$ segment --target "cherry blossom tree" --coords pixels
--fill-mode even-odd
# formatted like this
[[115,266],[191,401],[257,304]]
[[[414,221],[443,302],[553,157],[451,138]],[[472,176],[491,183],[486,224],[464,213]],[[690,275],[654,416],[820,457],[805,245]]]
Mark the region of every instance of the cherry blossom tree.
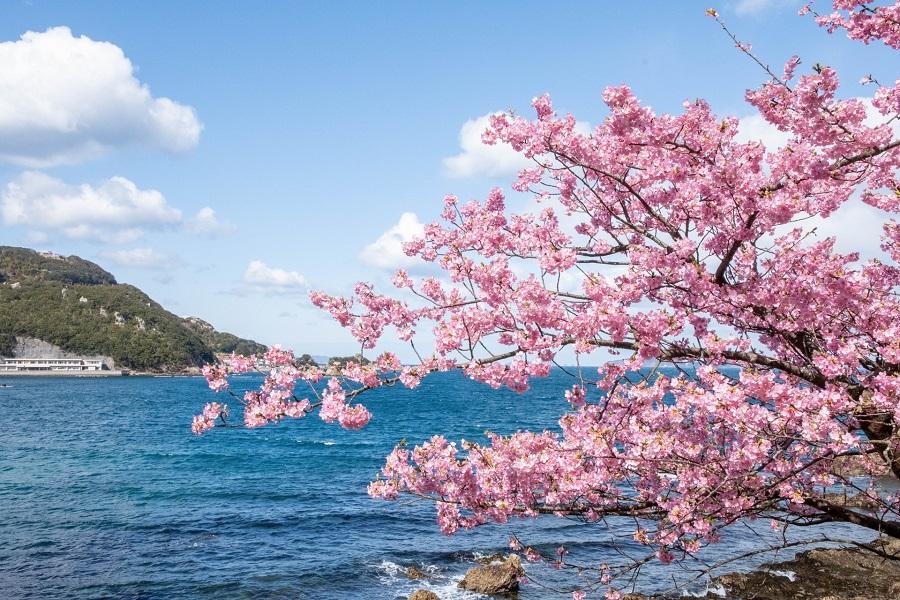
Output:
[[[685,102],[681,114],[657,114],[621,85],[602,94],[609,113],[590,133],[579,133],[574,116],[557,116],[547,95],[534,99],[535,119],[509,114],[494,115],[483,139],[487,144],[507,144],[534,162],[520,173],[511,188],[533,197],[537,210],[511,215],[502,190],[493,188],[484,200],[464,203],[447,195],[440,221],[426,226],[424,236],[405,245],[406,254],[437,264],[444,276],[414,279],[401,269],[392,280],[398,291],[385,295],[363,282],[346,298],[314,292],[310,299],[348,329],[365,350],[374,350],[388,328],[411,344],[419,331],[432,330],[435,348],[411,367],[385,352],[370,364],[348,363],[322,390],[313,384],[327,376],[320,368],[296,367],[292,353],[273,348],[263,359],[271,369],[261,389],[243,396],[245,424],[252,427],[318,410],[321,418],[350,429],[365,426],[371,414],[357,400],[364,391],[395,384],[413,388],[430,372],[456,370],[491,387],[527,391],[530,378],[548,376],[559,353],[567,348],[581,364],[606,363],[589,376],[582,373],[564,393],[572,408],[559,420],[559,430],[488,436],[486,443],[453,442],[438,435],[414,449],[399,445],[388,457],[369,494],[391,500],[407,495],[433,500],[444,533],[546,513],[597,523],[620,515],[635,519],[634,540],[647,546],[647,561],[683,561],[719,539],[723,527],[748,519],[769,518],[775,527],[844,522],[900,539],[900,495],[874,485],[875,476],[900,477],[900,225],[891,218],[900,210],[899,143],[900,81],[883,84],[870,74],[863,79],[875,91],[870,101],[839,97],[838,73],[824,65],[802,70],[797,56],[775,73],[733,36],[713,9],[706,11],[766,73],[766,81],[745,96],[765,121],[788,138],[782,148],[738,140],[738,119],[717,116],[703,99]],[[900,48],[900,2],[881,6],[869,0],[834,0],[831,15],[802,9],[830,32],[843,31],[852,39]],[[879,260],[837,252],[834,239],[817,236],[814,223],[827,223],[843,205],[862,201],[885,215]],[[254,361],[236,356],[229,363],[205,369],[212,388],[227,391],[227,375],[254,369]],[[619,581],[634,565],[600,568],[595,589],[617,599]],[[227,407],[212,402],[193,423],[198,434],[225,420]],[[510,543],[532,560],[552,560],[514,538]],[[863,496],[872,510],[854,509],[851,496]],[[674,365],[680,371],[647,369],[647,363]],[[868,478],[849,477],[848,460]]]

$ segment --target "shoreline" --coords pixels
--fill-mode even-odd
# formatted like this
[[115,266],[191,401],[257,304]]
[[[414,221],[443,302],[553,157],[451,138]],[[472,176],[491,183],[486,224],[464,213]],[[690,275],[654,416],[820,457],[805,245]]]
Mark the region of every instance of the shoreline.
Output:
[[7,378],[18,378],[39,377],[62,378],[66,377],[83,378],[96,378],[101,379],[106,378],[129,377],[182,378],[193,378],[202,377],[202,374],[178,372],[140,372],[130,371],[111,370],[107,371],[87,371],[83,372],[75,371],[14,371],[0,373],[0,379]]
[[7,377],[11,378],[28,377],[68,377],[91,378],[125,377],[131,375],[115,370],[109,371],[88,371],[84,372],[74,371],[13,371],[0,373],[0,379]]
[[[745,572],[734,572],[714,577],[708,584],[706,594],[693,596],[700,598],[723,598],[727,600],[867,600],[900,598],[900,540],[884,537],[860,546],[821,547],[799,552],[791,559],[773,563],[765,563],[753,570]],[[622,600],[673,600],[683,595],[647,595],[631,592],[622,594]]]

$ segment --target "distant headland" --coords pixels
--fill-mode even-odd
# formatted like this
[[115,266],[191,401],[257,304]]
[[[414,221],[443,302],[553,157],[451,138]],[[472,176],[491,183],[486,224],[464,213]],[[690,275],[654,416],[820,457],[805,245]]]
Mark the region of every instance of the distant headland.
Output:
[[0,246],[0,374],[56,374],[98,376],[125,374],[195,374],[203,364],[215,361],[217,354],[236,352],[249,355],[266,351],[266,345],[217,330],[209,323],[196,317],[180,317],[168,311],[135,286],[118,283],[113,275],[95,264],[76,256],[65,256],[18,247]]

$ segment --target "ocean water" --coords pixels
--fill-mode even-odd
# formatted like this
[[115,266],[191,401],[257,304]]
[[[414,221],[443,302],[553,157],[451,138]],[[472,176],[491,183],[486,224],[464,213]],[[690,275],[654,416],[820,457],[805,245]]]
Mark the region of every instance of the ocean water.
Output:
[[[558,417],[567,407],[561,391],[573,381],[560,370],[535,382],[527,394],[492,390],[453,373],[428,377],[417,390],[382,389],[363,396],[374,416],[368,427],[354,433],[324,423],[315,415],[259,429],[218,428],[200,438],[189,433],[191,416],[215,396],[200,378],[0,378],[12,387],[0,388],[0,599],[91,598],[175,599],[188,598],[349,598],[402,599],[419,587],[434,590],[445,600],[479,597],[456,589],[457,582],[476,557],[504,551],[511,532],[549,556],[560,543],[568,546],[572,559],[595,565],[628,553],[641,556],[638,546],[615,539],[634,524],[613,522],[609,528],[550,517],[481,528],[447,537],[439,533],[431,504],[416,501],[387,502],[370,499],[364,490],[400,438],[416,444],[439,432],[451,439],[482,440],[485,429],[505,434],[520,429],[555,428]],[[579,576],[539,564],[527,566],[535,582],[522,587],[522,600],[565,597]],[[651,592],[671,586],[672,572],[650,564],[639,574],[638,585]],[[735,553],[758,541],[759,527],[741,527],[730,531],[722,548]],[[434,576],[427,582],[408,581],[402,571],[413,565]],[[260,379],[250,376],[235,379],[236,390],[255,388]],[[833,535],[855,536],[849,528],[831,527]],[[701,580],[692,589],[701,593],[705,585]],[[735,565],[750,569],[753,560]]]

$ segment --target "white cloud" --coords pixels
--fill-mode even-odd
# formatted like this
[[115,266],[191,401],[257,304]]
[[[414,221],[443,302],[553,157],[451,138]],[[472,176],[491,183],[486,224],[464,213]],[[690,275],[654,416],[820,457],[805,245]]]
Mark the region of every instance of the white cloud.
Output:
[[[817,241],[830,236],[835,238],[835,251],[845,254],[858,251],[861,260],[866,261],[874,258],[885,259],[884,253],[880,248],[883,226],[890,220],[891,215],[862,202],[857,192],[837,210],[826,219],[816,216],[802,222],[802,226],[807,229],[815,228]],[[772,151],[784,147],[791,136],[787,133],[780,131],[757,114],[741,118],[739,122],[739,132],[735,139],[742,142],[753,140],[761,141],[768,151]],[[867,97],[856,97],[866,109],[866,118],[864,122],[867,126],[874,127],[888,122],[889,118],[879,113],[872,103],[872,99]],[[891,126],[895,137],[900,134],[900,122],[892,121]],[[785,233],[795,225],[790,223],[779,229],[779,233]]]
[[108,251],[102,252],[99,254],[114,264],[120,266],[134,268],[161,269],[168,269],[175,268],[181,265],[181,261],[177,257],[173,257],[158,253],[154,250],[150,248],[136,248],[128,250]]
[[864,203],[859,198],[854,196],[826,219],[816,217],[806,222],[807,227],[816,227],[818,240],[828,237],[836,237],[835,250],[840,253],[858,252],[861,260],[866,261],[875,258],[885,260],[885,255],[880,246],[884,226],[890,219],[892,215]]
[[769,150],[775,150],[784,146],[790,138],[790,134],[779,130],[773,125],[765,120],[760,114],[754,114],[740,118],[738,125],[738,133],[735,138],[738,142],[745,143],[751,141],[759,141]]
[[201,208],[193,218],[183,219],[182,211],[170,205],[160,191],[139,189],[136,184],[123,177],[113,177],[95,186],[88,184],[73,185],[40,172],[27,171],[10,181],[0,193],[0,214],[5,225],[29,227],[28,239],[44,241],[50,238],[49,232],[70,239],[100,243],[123,244],[132,243],[143,238],[147,229],[180,229],[188,233],[212,237],[229,234],[235,230],[234,225],[219,219],[211,207]]
[[205,207],[200,209],[196,215],[185,222],[185,229],[189,232],[213,237],[230,234],[234,232],[236,228],[233,224],[222,221],[217,217],[214,210],[210,207]]
[[890,122],[892,131],[894,136],[900,135],[900,121],[889,116],[885,116],[878,111],[873,104],[871,97],[856,97],[864,105],[866,112],[866,117],[864,121],[865,126],[876,127],[884,124]]
[[424,233],[424,226],[419,220],[416,214],[411,212],[404,212],[398,222],[386,231],[375,241],[365,247],[359,255],[362,261],[369,265],[385,269],[408,268],[423,264],[422,260],[415,257],[409,257],[403,251],[402,246],[404,242],[410,241],[415,237],[421,237]]
[[494,112],[467,121],[461,127],[459,135],[459,142],[461,150],[459,154],[443,159],[444,173],[451,177],[460,178],[481,175],[496,177],[514,174],[520,170],[532,164],[531,160],[516,152],[508,144],[499,143],[492,145],[482,143],[482,135],[489,125],[489,120]]
[[[459,135],[460,153],[443,159],[444,172],[448,177],[461,178],[477,176],[500,177],[514,175],[522,169],[534,165],[533,161],[512,149],[508,144],[499,142],[493,145],[482,143],[482,135],[489,126],[490,117],[495,113],[489,113],[476,118],[468,120],[462,125]],[[591,132],[590,124],[583,121],[576,121],[575,131],[585,135]]]
[[[779,130],[773,125],[765,120],[760,113],[739,118],[738,133],[735,139],[740,142],[747,142],[753,140],[760,141],[770,151],[784,147],[790,138],[790,134]],[[879,113],[872,103],[872,98],[866,97],[855,98],[862,103],[866,112],[865,125],[873,127],[886,123],[890,118]],[[893,120],[891,125],[895,135],[900,134],[900,122]]]
[[193,108],[164,97],[154,97],[147,86],[135,78],[135,68],[121,49],[112,43],[95,41],[85,36],[74,37],[68,27],[53,27],[44,32],[26,32],[19,40],[0,43],[0,161],[33,168],[61,164],[72,164],[99,156],[111,149],[134,145],[150,146],[174,152],[188,151],[197,145],[202,128]]
[[163,195],[155,190],[143,190],[124,177],[112,177],[95,187],[88,184],[72,185],[40,172],[25,172],[9,182],[0,194],[0,212],[6,225],[20,225],[41,233],[53,232],[71,239],[112,243],[127,243],[142,238],[145,228],[161,229],[179,224],[182,219],[181,211],[169,205]]
[[270,267],[260,260],[255,260],[250,262],[244,274],[244,282],[251,290],[274,294],[287,294],[301,292],[307,285],[305,278],[300,273],[279,268]]

